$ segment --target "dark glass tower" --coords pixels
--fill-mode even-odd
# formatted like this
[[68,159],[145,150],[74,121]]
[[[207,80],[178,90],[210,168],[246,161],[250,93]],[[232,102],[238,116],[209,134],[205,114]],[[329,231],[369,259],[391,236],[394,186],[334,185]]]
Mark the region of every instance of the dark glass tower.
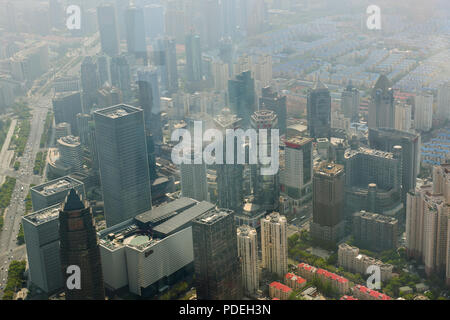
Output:
[[81,272],[81,289],[69,289],[66,284],[65,289],[66,300],[105,300],[103,278],[99,247],[97,241],[96,231],[90,207],[86,207],[75,190],[71,189],[59,214],[60,250],[62,270],[65,283],[71,275],[66,273],[68,267],[74,265],[79,267]]
[[372,91],[369,105],[368,116],[368,124],[369,128],[395,128],[395,122],[394,118],[395,114],[394,103],[394,93],[391,82],[389,80],[385,75],[381,75],[377,81]]
[[307,112],[308,130],[311,137],[316,139],[319,138],[330,138],[331,130],[331,98],[330,93],[327,87],[319,80],[315,84],[312,90],[308,91],[307,102]]
[[242,119],[242,126],[245,128],[249,127],[251,115],[256,111],[255,83],[250,71],[245,71],[240,74],[236,76],[236,78],[228,81],[228,89],[230,108],[233,113],[237,114],[238,117]]
[[201,81],[203,76],[202,67],[202,55],[200,37],[201,36],[190,34],[186,36],[185,46],[186,50],[186,76],[188,81]]
[[233,211],[217,209],[213,209],[193,221],[192,228],[194,252],[194,260],[196,288],[198,300],[237,300],[242,298],[242,294],[240,264],[237,249],[237,237]]
[[145,65],[147,65],[147,52],[145,36],[145,32],[144,13],[142,8],[133,7],[129,7],[125,12],[126,36],[128,53],[133,54],[138,59],[142,59]]
[[103,52],[111,57],[119,54],[119,39],[116,18],[116,12],[114,6],[106,4],[98,7],[97,10],[98,26],[100,34],[101,46]]
[[262,96],[259,101],[260,109],[272,110],[276,113],[278,120],[278,127],[280,131],[280,136],[286,134],[286,120],[287,106],[286,102],[287,100],[286,96],[282,96],[275,92],[273,92],[271,87],[269,86],[262,89]]
[[87,55],[84,59],[81,65],[81,79],[82,95],[83,109],[83,113],[89,114],[92,109],[93,105],[97,103],[97,91],[100,85],[99,82],[97,70],[97,66],[93,58]]

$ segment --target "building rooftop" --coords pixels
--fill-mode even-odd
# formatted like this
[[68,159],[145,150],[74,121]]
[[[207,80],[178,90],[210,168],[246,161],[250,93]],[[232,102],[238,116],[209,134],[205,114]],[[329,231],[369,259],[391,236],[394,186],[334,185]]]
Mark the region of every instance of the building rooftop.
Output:
[[196,200],[189,198],[183,197],[176,200],[162,205],[145,212],[135,217],[136,221],[141,224],[150,224],[148,223],[154,224],[161,221],[169,218],[195,205],[197,202]]
[[80,138],[72,135],[68,135],[70,136],[65,136],[58,139],[58,144],[59,144],[70,147],[75,147],[80,145]]
[[290,148],[299,149],[303,146],[307,144],[312,142],[313,140],[314,139],[305,137],[297,136],[293,136],[295,137],[291,137],[285,140],[285,145]]
[[391,300],[391,297],[379,292],[368,288],[359,284],[352,288],[353,291],[359,291],[366,294],[376,298],[380,300]]
[[361,212],[357,212],[352,216],[358,216],[362,218],[373,220],[379,222],[392,224],[396,224],[398,221],[397,219],[384,215],[375,213],[367,212],[363,210],[359,211]]
[[49,221],[54,220],[59,218],[59,212],[61,208],[61,204],[57,204],[46,208],[32,213],[23,217],[24,220],[26,220],[35,226],[40,225]]
[[203,201],[192,207],[191,207],[172,218],[155,227],[153,230],[156,233],[164,235],[168,235],[179,229],[185,225],[192,221],[201,215],[214,208],[215,206],[214,204],[204,201]]
[[97,110],[94,113],[113,119],[124,117],[128,115],[133,114],[137,112],[141,112],[143,111],[139,108],[124,104],[120,104],[118,105],[109,107]]
[[65,176],[34,187],[30,189],[38,193],[43,196],[47,196],[69,190],[82,184],[83,183],[69,176]]
[[354,150],[352,149],[347,149],[345,153],[345,157],[346,159],[361,154],[384,158],[388,159],[392,159],[394,158],[394,154],[390,152],[381,151],[381,150],[367,148],[363,147],[359,147],[359,148]]
[[323,161],[314,168],[314,173],[317,174],[325,175],[330,176],[335,176],[343,172],[344,172],[344,166],[337,164],[324,161]]
[[285,276],[286,279],[292,280],[298,283],[298,284],[302,284],[306,282],[307,281],[303,278],[294,274],[295,273],[287,273]]
[[292,292],[292,289],[289,287],[279,282],[273,281],[269,286],[274,288],[278,290],[280,290],[286,293],[288,293]]
[[195,220],[196,223],[209,225],[214,223],[228,216],[233,213],[233,211],[224,209],[216,209],[208,212],[204,214],[196,219]]

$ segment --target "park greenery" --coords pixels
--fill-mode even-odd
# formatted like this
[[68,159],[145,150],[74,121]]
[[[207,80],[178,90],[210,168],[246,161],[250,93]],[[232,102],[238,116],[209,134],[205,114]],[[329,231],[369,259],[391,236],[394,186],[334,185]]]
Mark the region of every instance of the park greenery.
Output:
[[24,236],[24,232],[22,222],[20,225],[19,231],[17,237],[17,244],[20,245],[24,244],[25,242]]
[[31,118],[30,108],[29,108],[25,102],[17,102],[13,105],[12,109],[15,116],[17,116],[17,118],[21,120],[25,120]]
[[5,209],[9,206],[13,191],[16,183],[16,179],[11,177],[7,176],[2,186],[0,186],[0,209]]
[[33,173],[36,174],[42,175],[43,172],[45,167],[46,159],[47,152],[38,151],[36,155],[35,162],[33,170]]
[[18,171],[20,167],[20,161],[15,161],[13,167],[15,171]]
[[18,122],[11,140],[10,147],[11,148],[15,150],[15,154],[20,157],[21,156],[22,156],[25,149],[26,145],[31,129],[30,123],[29,119],[23,119]]
[[160,295],[160,300],[172,300],[177,299],[188,290],[188,283],[183,281],[183,282],[178,283],[165,293],[161,296]]
[[30,189],[25,199],[24,198],[25,204],[25,215],[31,212],[32,210],[31,192],[31,188],[35,186],[36,185],[32,184],[30,185]]
[[53,114],[49,111],[47,114],[44,126],[44,128],[43,132],[41,136],[40,143],[40,147],[42,148],[47,146],[49,138],[51,134],[52,125],[53,121]]
[[20,261],[13,260],[10,264],[8,271],[8,278],[6,286],[4,291],[3,300],[13,300],[16,292],[22,288],[24,281],[24,274],[26,266],[26,262],[24,260]]

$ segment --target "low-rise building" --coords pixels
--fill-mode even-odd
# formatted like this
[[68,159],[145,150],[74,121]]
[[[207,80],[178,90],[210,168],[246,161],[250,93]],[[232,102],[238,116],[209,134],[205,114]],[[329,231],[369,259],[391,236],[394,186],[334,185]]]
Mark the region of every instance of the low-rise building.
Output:
[[392,298],[388,296],[387,295],[358,284],[352,288],[353,296],[361,300],[392,300]]
[[359,248],[344,243],[339,245],[338,254],[338,265],[342,267],[347,271],[359,273],[365,275],[369,266],[376,266],[380,268],[381,276],[381,281],[385,281],[391,279],[393,275],[393,265],[389,264],[386,264],[381,261],[365,255],[359,253]]
[[293,290],[289,287],[279,282],[273,281],[269,286],[269,294],[271,298],[277,298],[281,300],[288,300],[289,297]]
[[295,290],[299,290],[305,287],[307,282],[306,279],[303,278],[298,276],[293,273],[288,273],[285,275],[285,279],[286,285]]

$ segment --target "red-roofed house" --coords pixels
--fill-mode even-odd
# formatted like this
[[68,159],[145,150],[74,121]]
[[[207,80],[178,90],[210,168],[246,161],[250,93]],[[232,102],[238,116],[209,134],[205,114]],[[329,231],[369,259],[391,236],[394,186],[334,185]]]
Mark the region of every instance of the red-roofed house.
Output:
[[341,297],[340,300],[360,300],[352,296],[345,295]]
[[323,269],[318,269],[316,273],[317,277],[323,281],[330,282],[333,288],[337,290],[338,290],[339,293],[343,294],[349,291],[349,283],[348,279],[345,278],[333,273]]
[[295,289],[293,290],[298,290],[303,288],[306,284],[307,281],[303,278],[298,276],[293,273],[287,273],[285,276],[285,282],[289,287]]
[[388,296],[387,295],[374,290],[372,290],[364,286],[360,285],[355,285],[352,289],[354,296],[362,300],[391,300],[392,298]]
[[309,281],[312,281],[314,277],[316,272],[317,272],[317,268],[316,268],[305,263],[300,263],[297,267],[299,275]]
[[273,281],[269,286],[269,294],[271,298],[277,298],[281,300],[288,300],[289,297],[293,290],[289,287],[279,282],[278,282]]

